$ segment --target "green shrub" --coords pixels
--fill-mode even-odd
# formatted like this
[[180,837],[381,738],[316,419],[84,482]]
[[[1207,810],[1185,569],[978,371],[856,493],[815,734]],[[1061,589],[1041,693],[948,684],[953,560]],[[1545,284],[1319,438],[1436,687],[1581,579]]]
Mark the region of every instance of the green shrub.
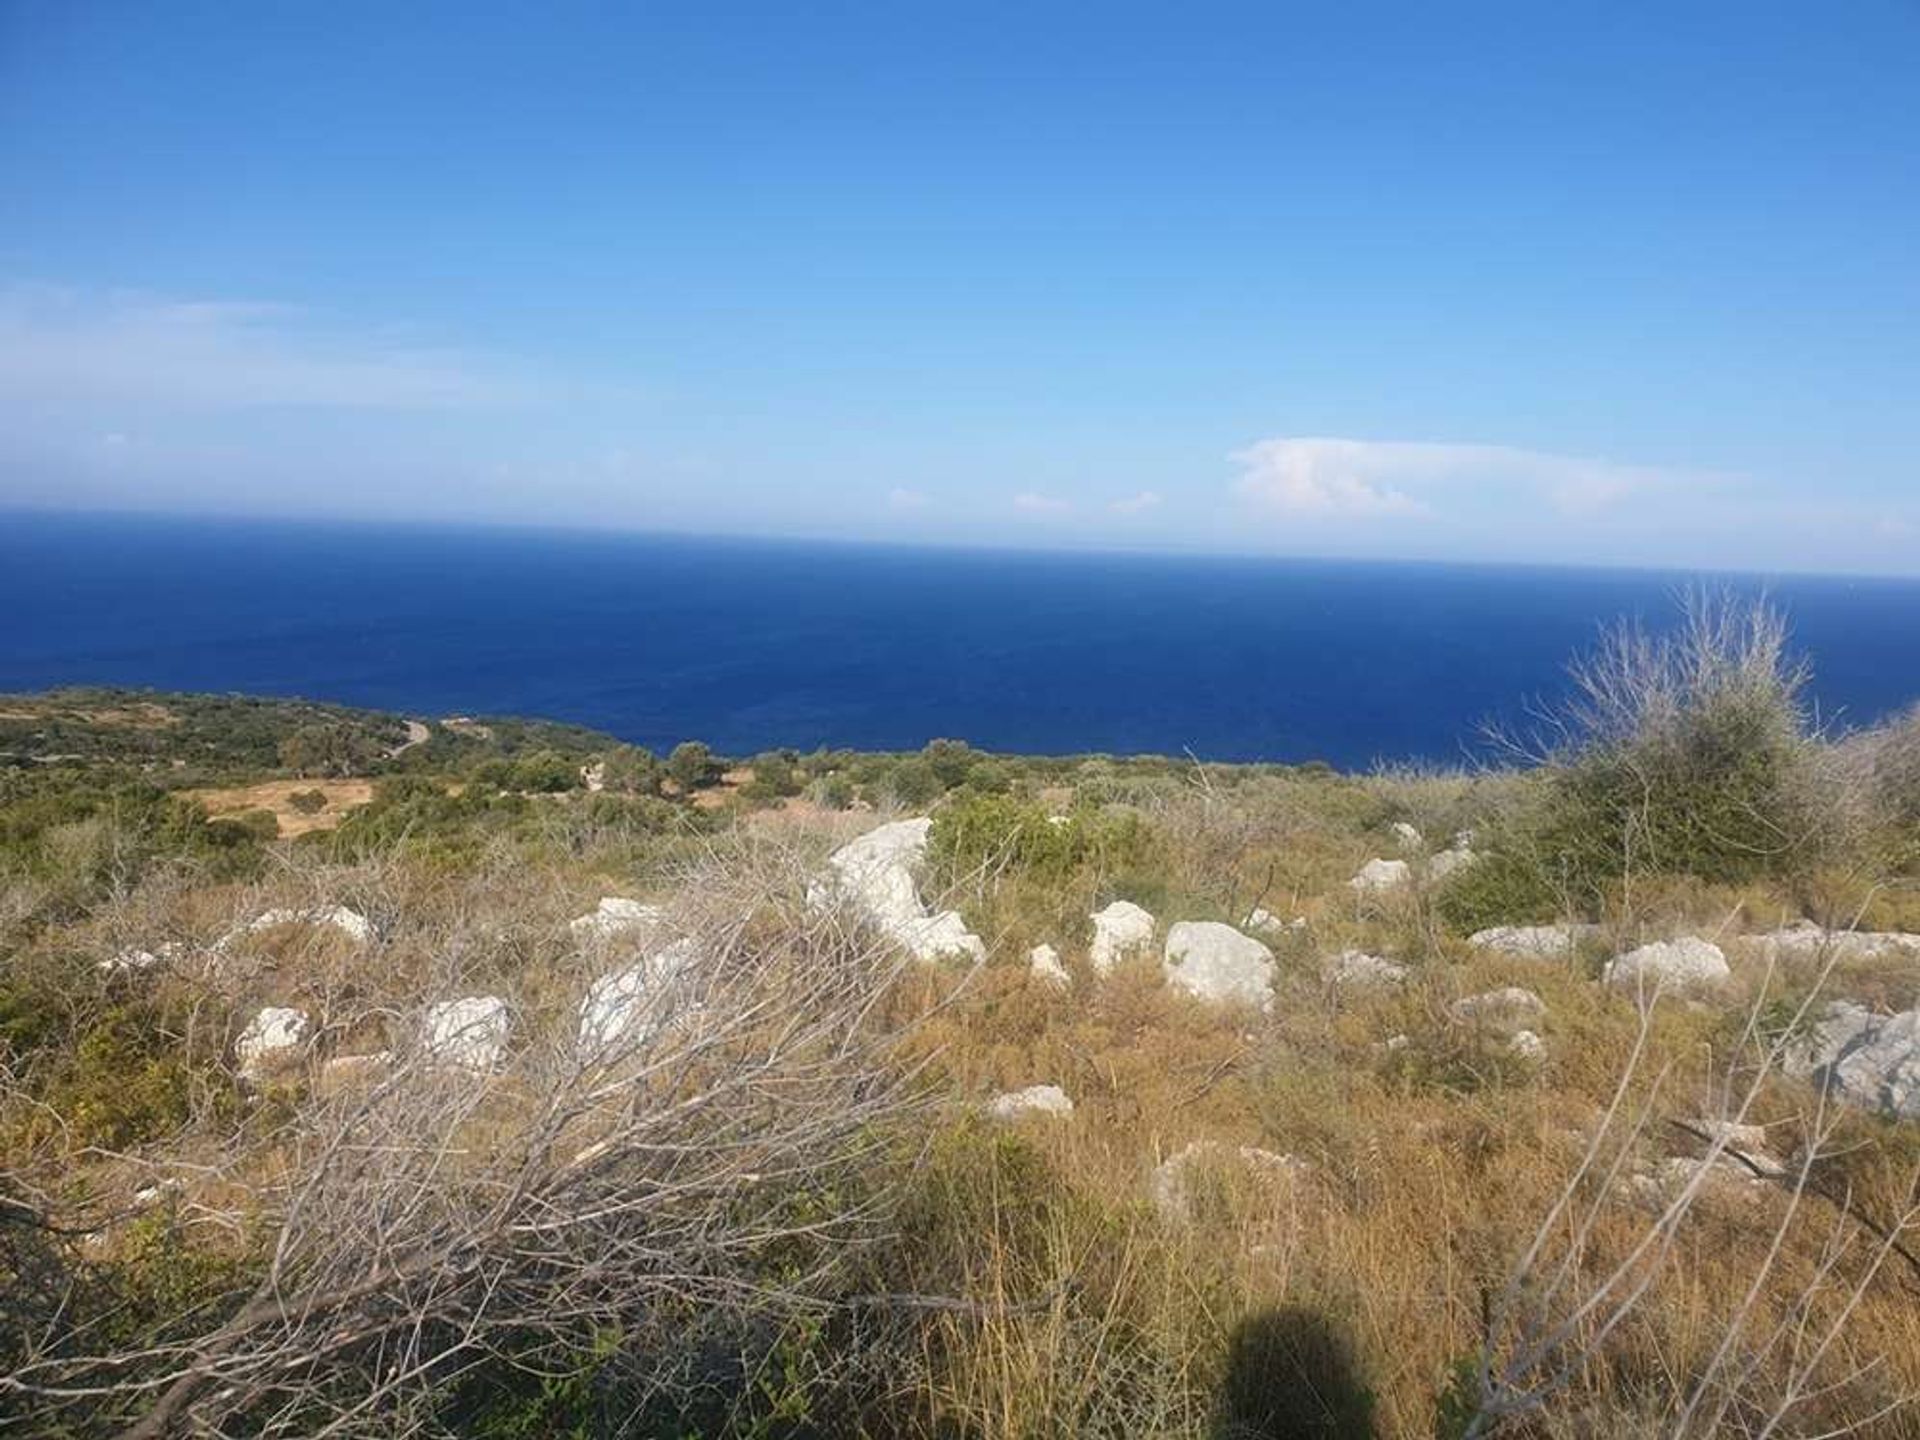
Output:
[[328,799],[324,792],[314,789],[291,792],[288,797],[288,804],[297,812],[304,815],[314,815],[325,809],[328,804]]
[[689,740],[676,745],[669,755],[666,764],[668,775],[683,792],[692,790],[708,783],[715,768],[711,751],[703,742]]
[[1053,817],[1040,805],[1008,795],[987,793],[958,795],[936,813],[929,839],[929,855],[937,870],[950,881],[985,871],[1018,872],[1042,881],[1059,881],[1081,867],[1094,863],[1109,872],[1137,864],[1147,848],[1148,835],[1137,814],[1082,811],[1066,817]]
[[1548,758],[1549,793],[1536,848],[1583,896],[1597,896],[1609,881],[1629,873],[1668,872],[1733,884],[1795,872],[1840,839],[1841,808],[1821,791],[1819,758],[1800,699],[1809,672],[1787,655],[1785,621],[1766,603],[1692,596],[1676,633],[1656,638],[1630,626],[1611,632],[1596,652],[1573,668],[1576,696],[1563,717],[1566,739]]

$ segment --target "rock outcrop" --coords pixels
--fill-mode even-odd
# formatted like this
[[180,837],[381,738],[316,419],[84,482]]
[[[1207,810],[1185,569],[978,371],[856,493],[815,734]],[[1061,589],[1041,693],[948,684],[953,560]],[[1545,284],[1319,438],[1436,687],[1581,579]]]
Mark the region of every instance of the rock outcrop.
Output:
[[1545,1016],[1547,1009],[1544,1001],[1533,991],[1518,986],[1509,986],[1458,999],[1450,1007],[1451,1016],[1458,1022],[1511,1033]]
[[1168,984],[1210,1004],[1251,1004],[1265,1010],[1272,1009],[1274,962],[1272,953],[1265,944],[1223,923],[1210,921],[1181,921],[1170,927],[1166,941],[1163,966]]
[[247,1081],[257,1081],[295,1058],[305,1042],[310,1021],[305,1011],[293,1007],[269,1006],[259,1011],[247,1025],[234,1044],[239,1076]]
[[329,904],[305,909],[275,908],[268,910],[231,932],[219,942],[222,947],[242,936],[288,925],[304,925],[335,928],[358,944],[365,945],[376,939],[377,932],[371,921],[359,912],[343,905]]
[[1005,1123],[1037,1115],[1055,1119],[1064,1119],[1071,1115],[1074,1107],[1071,1099],[1058,1085],[1041,1084],[998,1095],[988,1103],[987,1112],[990,1118]]
[[596,909],[569,922],[570,931],[576,939],[584,943],[606,942],[620,936],[650,929],[660,922],[663,912],[660,906],[622,897],[604,897],[598,903]]
[[1094,932],[1089,951],[1090,964],[1097,975],[1105,976],[1129,956],[1143,952],[1151,947],[1156,927],[1155,919],[1148,911],[1131,902],[1119,900],[1090,915]]
[[1413,877],[1411,868],[1405,860],[1376,858],[1367,861],[1349,882],[1350,888],[1363,897],[1387,895],[1403,890],[1411,884]]
[[1719,946],[1698,937],[1684,937],[1670,941],[1652,942],[1609,960],[1603,972],[1603,980],[1613,986],[1647,991],[1710,989],[1729,978],[1730,970]]
[[1871,932],[1826,929],[1810,921],[1804,920],[1778,930],[1749,937],[1763,952],[1780,959],[1806,961],[1830,958],[1842,962],[1855,962],[1920,957],[1920,935],[1903,932]]
[[842,900],[916,959],[927,963],[958,955],[984,960],[986,944],[968,929],[956,911],[930,912],[920,897],[913,870],[924,862],[931,819],[923,817],[878,826],[834,852],[828,861],[830,876],[812,888],[809,898],[818,907]]
[[1407,967],[1391,960],[1354,949],[1348,949],[1326,961],[1321,968],[1322,979],[1332,985],[1344,988],[1378,988],[1400,986],[1410,976]]
[[1907,1120],[1920,1120],[1920,1008],[1891,1014],[1877,1014],[1854,1002],[1840,1001],[1829,1004],[1806,1043],[1789,1060],[1789,1068],[1826,1087],[1828,1091],[1856,1107]]
[[1030,974],[1037,980],[1056,988],[1065,989],[1071,986],[1071,975],[1065,968],[1057,950],[1051,944],[1041,944],[1032,948],[1029,955]]
[[1166,1222],[1184,1224],[1193,1221],[1197,1192],[1208,1175],[1224,1181],[1238,1176],[1265,1186],[1291,1186],[1304,1177],[1308,1166],[1296,1157],[1251,1146],[1233,1146],[1214,1141],[1199,1141],[1189,1144],[1156,1167],[1148,1181],[1148,1196],[1155,1210]]
[[436,1003],[425,1012],[422,1029],[422,1043],[427,1053],[438,1061],[475,1071],[489,1071],[498,1065],[503,1055],[512,1022],[507,1002],[495,996],[474,996]]
[[1473,947],[1512,958],[1536,960],[1558,960],[1570,957],[1583,942],[1598,934],[1599,926],[1583,923],[1494,927],[1475,932],[1468,941]]
[[694,940],[682,938],[650,954],[632,966],[594,981],[582,1003],[578,1042],[583,1058],[596,1060],[641,1049],[668,1028],[685,1021],[696,1007],[684,992],[686,975],[699,954]]

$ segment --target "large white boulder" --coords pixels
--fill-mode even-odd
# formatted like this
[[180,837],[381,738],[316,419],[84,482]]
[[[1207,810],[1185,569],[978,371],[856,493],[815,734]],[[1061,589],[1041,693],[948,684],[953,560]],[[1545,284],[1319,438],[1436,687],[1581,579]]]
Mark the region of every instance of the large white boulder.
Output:
[[1698,937],[1685,937],[1674,940],[1647,944],[1610,960],[1603,971],[1604,982],[1617,987],[1642,990],[1650,993],[1659,990],[1689,990],[1710,988],[1728,979],[1731,971],[1719,946]]
[[1219,921],[1180,921],[1169,928],[1164,953],[1164,971],[1169,984],[1211,1004],[1252,1004],[1265,1010],[1272,1008],[1274,964],[1273,954],[1265,944]]
[[236,1040],[235,1050],[239,1076],[244,1079],[257,1080],[295,1057],[307,1038],[309,1018],[303,1010],[289,1007],[269,1006],[258,1011]]
[[604,942],[625,934],[651,929],[659,923],[663,913],[660,906],[622,897],[604,897],[597,904],[596,909],[569,922],[569,929],[575,938],[584,943]]
[[594,981],[582,1003],[579,1037],[580,1052],[587,1059],[602,1059],[617,1051],[628,1052],[644,1046],[670,1026],[686,1019],[691,1009],[684,982],[699,952],[693,940],[683,938],[652,953],[627,968]]
[[1475,932],[1468,941],[1473,947],[1511,958],[1537,960],[1560,960],[1571,956],[1581,943],[1598,933],[1599,926],[1583,923],[1494,927]]
[[434,1059],[475,1071],[489,1071],[499,1064],[512,1023],[508,1004],[497,996],[474,996],[436,1003],[427,1010],[423,1020],[422,1035],[424,1048]]
[[1058,952],[1054,946],[1043,943],[1032,948],[1029,957],[1030,974],[1038,981],[1056,988],[1068,988],[1071,984],[1071,975],[1065,968]]
[[1155,919],[1148,911],[1129,901],[1117,900],[1091,915],[1094,933],[1089,951],[1089,962],[1097,975],[1106,976],[1124,959],[1151,948],[1156,927]]
[[987,1106],[988,1117],[1001,1122],[1011,1122],[1037,1115],[1055,1119],[1065,1119],[1071,1115],[1074,1107],[1071,1098],[1057,1085],[1041,1084],[997,1095]]
[[1348,949],[1326,961],[1321,968],[1322,979],[1328,984],[1343,988],[1382,988],[1402,985],[1410,977],[1407,967],[1391,960],[1355,949]]
[[1798,1053],[1791,1057],[1789,1068],[1806,1075],[1852,1105],[1908,1120],[1920,1120],[1920,1008],[1889,1014],[1875,1014],[1856,1002],[1831,1003]]
[[1350,887],[1361,896],[1375,896],[1395,893],[1410,885],[1413,877],[1410,865],[1405,860],[1377,858],[1367,861],[1349,882]]
[[828,858],[829,876],[810,890],[809,898],[817,907],[844,901],[919,961],[932,961],[956,955],[985,959],[985,941],[970,931],[956,911],[930,912],[920,897],[913,871],[924,861],[931,818],[921,817],[882,825],[843,846]]

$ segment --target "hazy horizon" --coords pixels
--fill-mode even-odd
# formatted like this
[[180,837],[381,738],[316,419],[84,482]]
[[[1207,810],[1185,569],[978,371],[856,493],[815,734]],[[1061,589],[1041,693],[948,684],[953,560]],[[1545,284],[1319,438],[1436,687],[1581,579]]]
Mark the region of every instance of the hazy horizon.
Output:
[[217,5],[115,10],[23,4],[0,14],[0,167],[16,200],[0,255],[0,508],[498,525],[1011,549],[1614,567],[1751,574],[1920,575],[1920,102],[1920,12],[1890,3],[1823,15],[1716,4],[1641,16],[1490,7],[1475,21],[1410,5],[1357,14],[1225,6],[1191,17],[1117,7],[1088,22],[1065,15],[526,11],[344,5],[306,14]]

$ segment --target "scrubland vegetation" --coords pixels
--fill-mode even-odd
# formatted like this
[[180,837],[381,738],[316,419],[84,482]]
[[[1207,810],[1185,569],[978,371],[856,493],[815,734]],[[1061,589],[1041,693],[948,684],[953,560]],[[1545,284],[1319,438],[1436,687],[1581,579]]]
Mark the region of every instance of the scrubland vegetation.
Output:
[[[1338,775],[1324,768],[993,756],[942,740],[911,756],[781,752],[729,762],[685,745],[665,761],[584,730],[485,719],[427,726],[327,707],[80,691],[0,702],[0,1089],[0,1426],[35,1435],[890,1436],[1920,1435],[1920,1124],[1841,1105],[1788,1063],[1830,996],[1897,1011],[1920,1003],[1920,956],[1822,945],[1786,953],[1746,940],[1801,919],[1843,931],[1920,931],[1920,713],[1860,733],[1819,730],[1777,616],[1702,600],[1661,636],[1619,631],[1574,668],[1573,700],[1500,740],[1486,769]],[[921,887],[988,941],[984,963],[915,964],[817,884],[830,851],[883,817],[934,816]],[[1276,916],[1272,1008],[1211,1008],[1163,983],[1158,944],[1100,976],[1089,966],[1090,912],[1124,898],[1166,922]],[[577,924],[606,895],[656,903],[684,948],[615,1034],[582,1022],[638,942]],[[1712,993],[1652,995],[1598,981],[1608,956],[1676,935],[1724,944],[1733,975]],[[325,825],[285,840],[275,816],[209,819],[196,789],[370,777],[367,803],[287,802]],[[461,1065],[422,1028],[428,1005],[483,994],[506,1001],[501,1053]],[[1485,926],[1582,921],[1566,954],[1526,959],[1468,943]],[[1537,995],[1537,1052],[1460,1000],[1513,985]],[[248,1065],[242,1041],[265,1006],[299,1010],[307,1029],[271,1066]],[[1061,1086],[1073,1113],[996,1124],[985,1102],[1036,1083]],[[1327,961],[1355,949],[1405,968],[1397,985],[1339,984]],[[1360,894],[1348,881],[1371,858],[1410,858],[1406,885]],[[367,917],[370,940],[310,920],[326,905]],[[1057,947],[1069,984],[1029,967],[1039,944]],[[1429,860],[1456,840],[1476,858],[1441,877]]]

